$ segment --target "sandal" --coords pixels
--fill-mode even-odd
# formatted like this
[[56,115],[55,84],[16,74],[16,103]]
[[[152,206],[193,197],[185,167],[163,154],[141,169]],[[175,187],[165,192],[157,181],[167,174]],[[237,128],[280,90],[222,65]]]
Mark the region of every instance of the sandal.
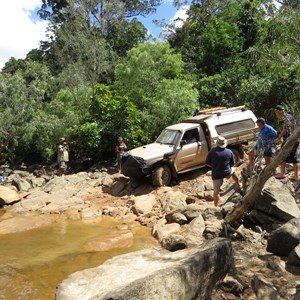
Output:
[[279,175],[275,175],[273,176],[277,179],[283,179],[286,177],[284,175],[278,174]]

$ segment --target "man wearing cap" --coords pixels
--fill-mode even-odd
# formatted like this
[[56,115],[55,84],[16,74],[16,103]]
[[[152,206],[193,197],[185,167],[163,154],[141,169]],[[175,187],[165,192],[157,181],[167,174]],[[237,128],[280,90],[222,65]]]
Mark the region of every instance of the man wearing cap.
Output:
[[233,154],[231,150],[226,148],[227,142],[225,138],[220,135],[217,140],[217,147],[211,149],[208,154],[206,160],[206,165],[212,168],[212,176],[214,192],[213,196],[214,198],[214,205],[217,206],[220,198],[220,193],[224,178],[228,178],[232,177],[236,184],[239,190],[241,190],[241,185],[237,174],[234,168],[233,169],[234,163],[234,158]]
[[[278,131],[278,138],[274,142],[278,142],[282,140],[282,146],[284,145],[288,137],[291,135],[293,127],[294,117],[290,114],[285,112],[284,106],[280,105],[277,105],[275,109],[275,114],[278,120],[282,122],[282,129]],[[293,147],[292,150],[286,159],[281,163],[280,168],[280,173],[274,176],[276,177],[274,178],[281,179],[285,178],[286,170],[286,163],[293,163],[294,175],[289,179],[293,180],[297,180],[299,179],[298,172],[299,167],[298,166],[298,155],[297,150],[300,142],[296,142]]]
[[266,121],[263,117],[259,117],[256,122],[260,131],[258,136],[258,140],[256,144],[253,149],[249,152],[248,157],[249,155],[249,162],[250,170],[253,171],[254,165],[254,157],[258,152],[262,150],[264,153],[263,152],[265,163],[266,165],[270,163],[272,157],[275,152],[275,149],[274,144],[277,137],[278,137],[277,132],[273,127],[267,124],[266,125]]
[[58,170],[58,175],[61,176],[65,174],[65,170],[67,169],[67,164],[69,160],[69,146],[65,138],[63,136],[60,140],[58,148],[58,153],[57,160],[59,165]]

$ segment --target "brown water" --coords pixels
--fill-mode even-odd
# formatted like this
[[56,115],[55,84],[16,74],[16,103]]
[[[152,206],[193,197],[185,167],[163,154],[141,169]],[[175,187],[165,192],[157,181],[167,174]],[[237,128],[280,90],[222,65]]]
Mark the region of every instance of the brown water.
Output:
[[84,252],[83,245],[92,238],[106,235],[117,230],[118,221],[107,217],[100,222],[96,223],[84,223],[80,221],[68,222],[62,222],[45,228],[7,235],[0,236],[0,299],[5,299],[9,300],[14,299],[27,299],[42,300],[55,298],[55,289],[58,284],[70,274],[76,271],[92,267],[98,266],[106,260],[114,256],[144,248],[156,243],[150,233],[150,229],[143,227],[139,227],[134,234],[134,242],[132,247],[124,249],[118,249],[100,252]]

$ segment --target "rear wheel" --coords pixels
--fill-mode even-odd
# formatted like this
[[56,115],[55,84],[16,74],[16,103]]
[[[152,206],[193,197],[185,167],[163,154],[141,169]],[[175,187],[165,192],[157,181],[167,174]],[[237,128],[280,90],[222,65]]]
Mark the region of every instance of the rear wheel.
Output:
[[170,184],[172,177],[171,170],[168,165],[165,165],[158,167],[153,171],[152,176],[152,182],[153,186],[157,187],[166,186]]
[[238,150],[236,149],[231,149],[231,150],[233,153],[234,158],[234,162],[236,166],[240,164],[241,160],[240,154]]

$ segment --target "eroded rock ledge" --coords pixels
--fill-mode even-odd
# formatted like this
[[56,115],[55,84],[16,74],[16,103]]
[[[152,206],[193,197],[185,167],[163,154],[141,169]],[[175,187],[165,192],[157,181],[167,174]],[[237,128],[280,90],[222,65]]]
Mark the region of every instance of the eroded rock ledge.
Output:
[[217,238],[202,245],[174,252],[170,252],[162,249],[147,249],[115,257],[107,261],[98,267],[84,270],[72,274],[57,287],[56,300],[80,300],[97,299],[115,300],[119,299],[126,300],[156,300],[209,299],[212,291],[217,282],[224,278],[231,266],[233,257],[231,243],[230,239]]

